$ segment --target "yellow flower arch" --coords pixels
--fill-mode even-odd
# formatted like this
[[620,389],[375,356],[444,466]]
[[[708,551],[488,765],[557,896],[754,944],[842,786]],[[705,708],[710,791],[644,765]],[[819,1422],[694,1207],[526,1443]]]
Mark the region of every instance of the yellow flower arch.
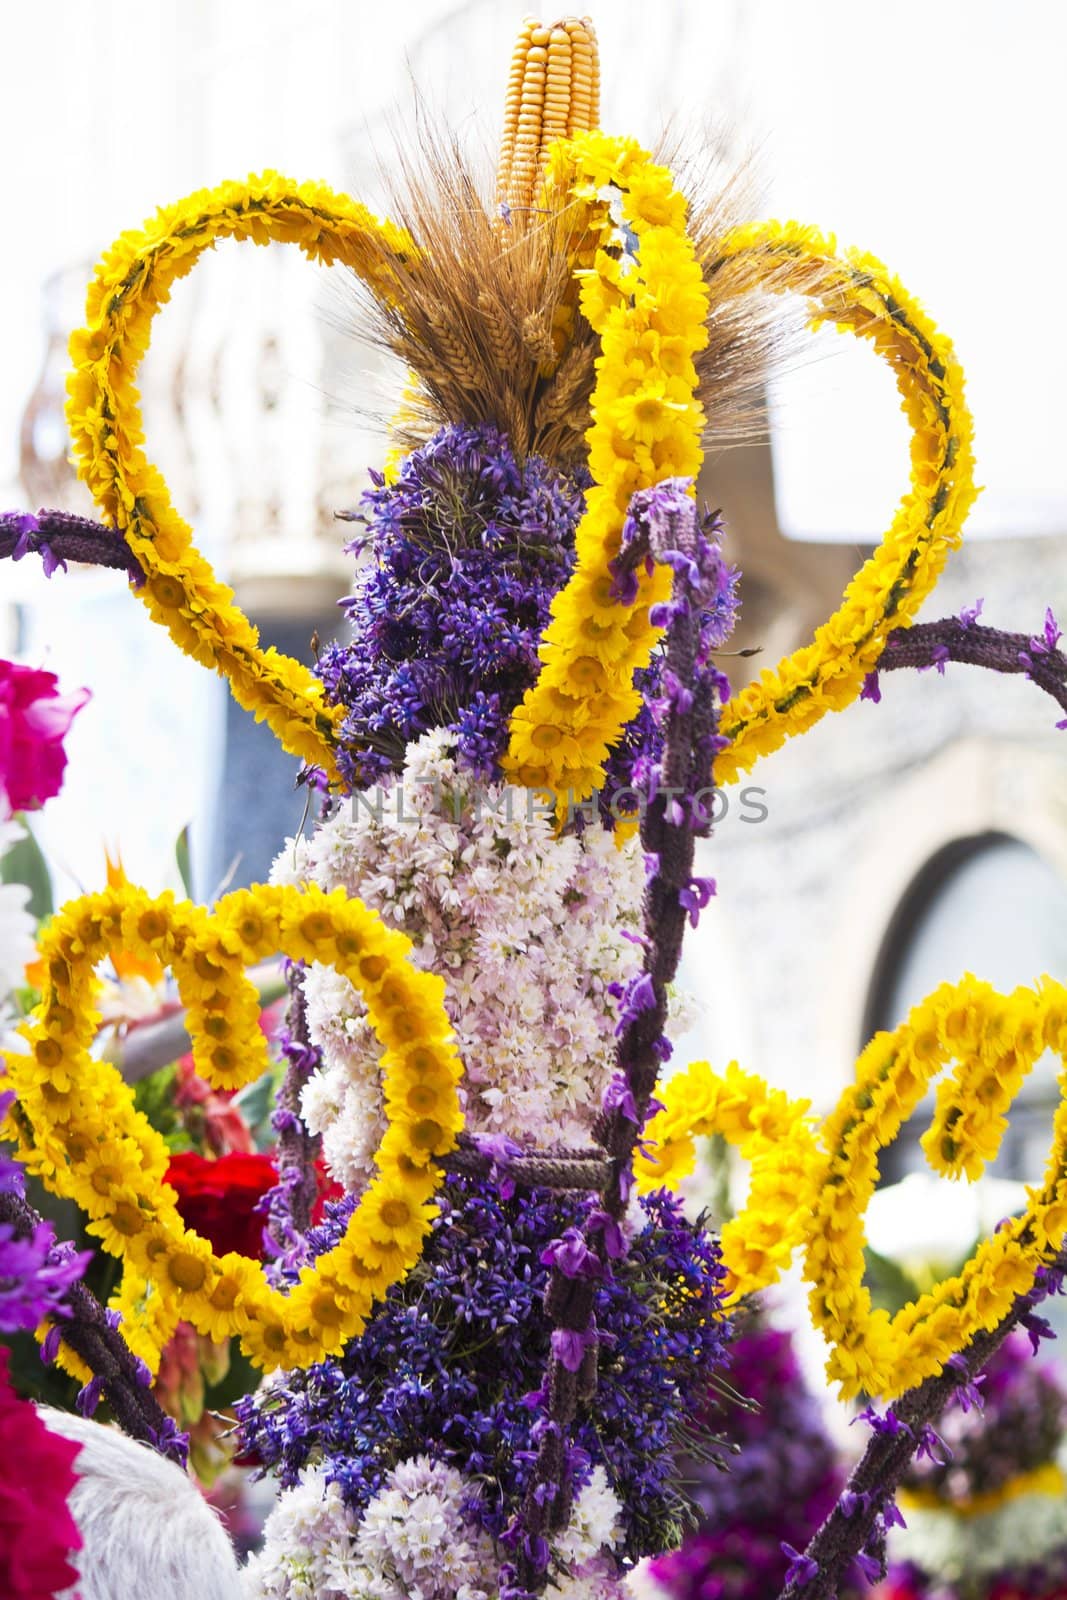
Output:
[[[130,1270],[120,1298],[133,1345],[151,1364],[179,1316],[210,1337],[236,1336],[258,1366],[305,1366],[339,1350],[360,1331],[373,1303],[416,1262],[436,1210],[430,1201],[443,1175],[436,1159],[452,1148],[463,1123],[456,1088],[461,1070],[443,1004],[444,980],[410,965],[410,942],[344,891],[259,886],[223,897],[214,912],[127,886],[84,897],[57,914],[40,941],[45,977],[41,1002],[24,1030],[27,1050],[7,1055],[8,1077],[19,1098],[6,1132],[20,1141],[22,1159],[54,1192],[79,1203],[105,1250],[124,1258]],[[259,997],[243,968],[281,950],[295,960],[331,964],[360,990],[380,1045],[388,1127],[376,1156],[376,1172],[338,1244],[308,1269],[288,1296],[270,1286],[259,1262],[231,1253],[217,1257],[208,1242],[182,1223],[174,1191],[164,1181],[170,1155],[165,1142],[134,1104],[132,1093],[113,1064],[89,1054],[100,1021],[94,1005],[93,968],[113,945],[172,966],[184,1002],[197,1071],[217,1087],[234,1088],[257,1078],[268,1067],[267,1042],[259,1027]]]

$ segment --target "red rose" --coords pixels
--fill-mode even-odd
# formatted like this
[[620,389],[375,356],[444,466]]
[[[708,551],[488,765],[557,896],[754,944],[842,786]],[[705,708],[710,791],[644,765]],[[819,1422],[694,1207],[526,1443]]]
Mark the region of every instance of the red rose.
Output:
[[0,659],[0,790],[5,791],[10,812],[36,808],[59,792],[67,759],[63,743],[73,719],[90,697],[87,689],[60,697],[56,675]]
[[17,1397],[7,1381],[8,1350],[0,1348],[0,1591],[6,1600],[47,1600],[77,1581],[79,1575],[67,1557],[81,1547],[82,1540],[67,1503],[77,1475],[72,1466],[81,1446],[47,1430],[33,1405]]
[[267,1154],[232,1152],[210,1159],[190,1151],[173,1156],[165,1180],[177,1191],[179,1211],[185,1223],[210,1242],[218,1254],[234,1251],[252,1258],[262,1258],[264,1217],[256,1213],[255,1206],[276,1183],[276,1173],[273,1161]]

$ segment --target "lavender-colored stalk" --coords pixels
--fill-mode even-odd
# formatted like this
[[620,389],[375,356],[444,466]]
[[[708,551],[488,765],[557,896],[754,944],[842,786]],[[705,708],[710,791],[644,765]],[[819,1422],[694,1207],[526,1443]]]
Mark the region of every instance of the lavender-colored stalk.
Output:
[[144,572],[121,533],[101,523],[71,513],[42,509],[36,514],[17,512],[0,513],[0,559],[9,558],[17,561],[29,554],[39,555],[42,559],[46,576],[50,577],[60,567],[65,569],[68,561],[124,570],[132,583],[139,586],[144,582]]
[[805,1552],[794,1560],[779,1600],[833,1600],[850,1562],[858,1560],[869,1579],[885,1577],[885,1535],[887,1526],[900,1519],[894,1503],[895,1494],[914,1456],[938,1448],[932,1425],[959,1390],[970,1393],[981,1370],[1013,1329],[1022,1325],[1035,1340],[1047,1335],[1047,1323],[1035,1314],[1035,1307],[1051,1294],[1060,1292],[1067,1267],[1066,1251],[1048,1267],[1039,1267],[1032,1290],[1017,1298],[1010,1312],[994,1329],[980,1333],[946,1364],[945,1370],[906,1393],[882,1418],[871,1412],[862,1414],[874,1429],[865,1452],[833,1510],[811,1540]]
[[[124,1432],[185,1465],[188,1452],[187,1436],[178,1431],[173,1420],[162,1410],[151,1389],[151,1375],[147,1367],[128,1347],[119,1330],[118,1314],[105,1310],[81,1281],[66,1286],[62,1308],[49,1311],[50,1329],[43,1348],[45,1359],[52,1359],[61,1339],[90,1369],[94,1376],[78,1395],[78,1409],[85,1415],[91,1415],[101,1397],[105,1398]],[[43,1223],[39,1213],[18,1193],[0,1193],[0,1224],[6,1224],[16,1239],[32,1240]]]
[[277,1257],[271,1268],[272,1275],[307,1259],[307,1237],[318,1192],[315,1164],[321,1152],[321,1137],[310,1133],[301,1116],[300,1101],[303,1088],[321,1064],[320,1052],[310,1043],[302,983],[304,968],[299,962],[287,964],[286,979],[290,997],[285,1026],[279,1034],[279,1047],[288,1064],[270,1122],[277,1137],[275,1161],[279,1181],[259,1202],[258,1209],[266,1215],[265,1238]]
[[659,760],[648,760],[641,775],[647,796],[640,827],[649,870],[644,901],[644,971],[626,988],[618,1031],[617,1072],[593,1132],[609,1157],[607,1180],[583,1230],[571,1230],[541,1257],[553,1267],[544,1306],[555,1326],[545,1385],[548,1403],[534,1472],[524,1502],[515,1566],[501,1592],[512,1600],[544,1588],[550,1555],[547,1535],[567,1525],[572,1503],[569,1433],[580,1400],[590,1400],[596,1389],[598,1339],[593,1313],[597,1284],[626,1249],[620,1224],[632,1188],[632,1154],[650,1110],[659,1069],[671,1050],[666,1038],[667,988],[676,974],[687,917],[694,924],[715,886],[693,877],[695,839],[710,832],[710,819],[699,798],[711,792],[713,758],[721,744],[716,731],[717,701],[725,682],[710,662],[710,652],[723,641],[733,621],[731,578],[713,541],[720,528],[716,519],[703,530],[685,480],[670,480],[634,496],[613,573],[620,599],[635,598],[639,566],[669,565],[674,575],[671,600],[651,612],[652,623],[666,627],[666,650],[661,672],[662,698],[651,708],[663,737]]
[[[883,672],[906,668],[943,670],[949,660],[974,665],[1008,675],[1024,675],[1051,696],[1067,715],[1067,655],[1057,647],[1061,635],[1051,611],[1047,612],[1042,634],[1034,636],[1022,633],[1014,633],[979,625],[976,620],[982,602],[957,616],[893,631],[888,637],[875,672],[869,675],[864,691],[864,698],[879,699],[878,676]],[[1057,726],[1067,728],[1067,716]]]

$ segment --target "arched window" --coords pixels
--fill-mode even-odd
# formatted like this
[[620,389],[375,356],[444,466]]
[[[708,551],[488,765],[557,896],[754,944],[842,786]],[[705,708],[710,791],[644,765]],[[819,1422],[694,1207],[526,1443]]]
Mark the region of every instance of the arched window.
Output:
[[[1044,972],[1062,979],[1067,972],[1067,886],[1040,855],[1022,841],[1003,834],[991,833],[954,842],[931,859],[905,894],[889,926],[876,967],[866,1014],[863,1043],[876,1031],[896,1026],[914,1005],[944,981],[955,981],[969,971],[1005,992],[1021,984],[1032,985]],[[1036,1065],[1018,1096],[998,1159],[991,1170],[999,1176],[1034,1182],[1042,1177],[1051,1137],[1052,1116],[1058,1097],[1055,1080],[1060,1063],[1048,1053]],[[932,1096],[880,1158],[883,1182],[892,1183],[926,1165],[917,1141],[929,1122]]]

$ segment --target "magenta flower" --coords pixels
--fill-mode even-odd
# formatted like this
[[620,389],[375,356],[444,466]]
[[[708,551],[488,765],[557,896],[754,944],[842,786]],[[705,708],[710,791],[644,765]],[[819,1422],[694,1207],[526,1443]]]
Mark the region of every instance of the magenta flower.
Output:
[[17,1396],[7,1380],[7,1350],[0,1350],[0,1590],[7,1600],[43,1600],[77,1581],[78,1573],[69,1558],[83,1543],[67,1502],[76,1478],[74,1463],[81,1446],[48,1431],[33,1405]]
[[91,696],[86,688],[60,696],[57,677],[51,673],[0,659],[0,788],[5,792],[8,812],[37,808],[60,791],[67,758],[62,744],[75,717]]

